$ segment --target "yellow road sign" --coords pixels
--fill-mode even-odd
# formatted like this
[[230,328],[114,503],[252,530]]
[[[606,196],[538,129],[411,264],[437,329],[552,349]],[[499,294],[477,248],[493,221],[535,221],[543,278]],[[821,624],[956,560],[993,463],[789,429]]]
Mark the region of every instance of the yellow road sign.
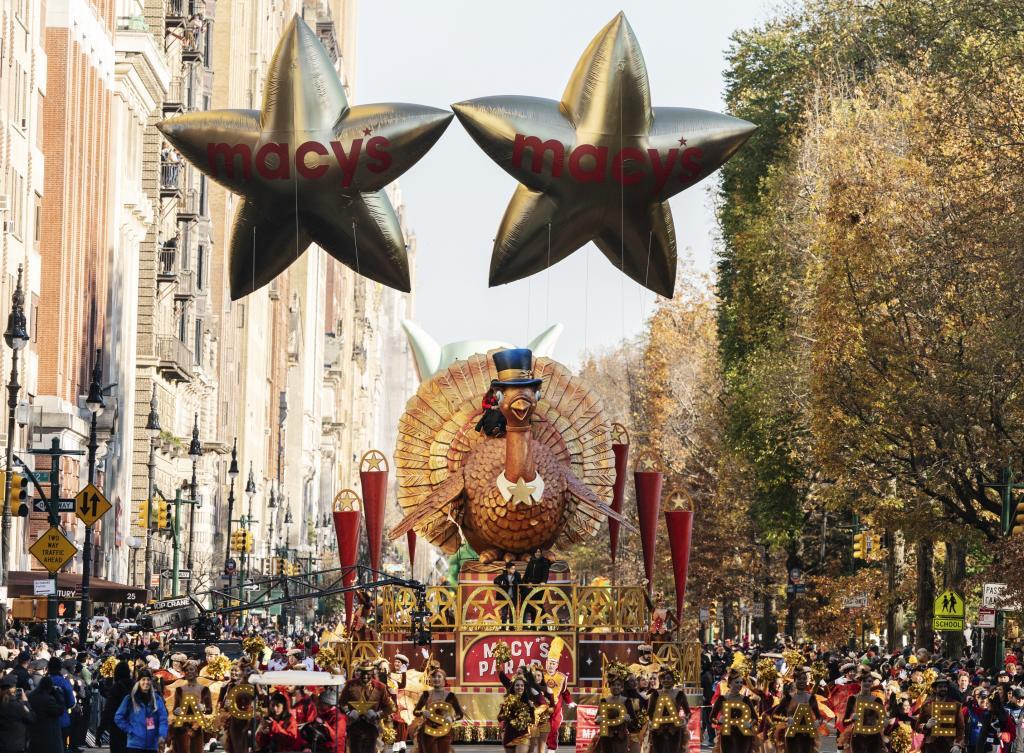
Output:
[[29,552],[52,574],[60,570],[78,551],[74,544],[56,527],[51,527],[29,548]]
[[947,589],[937,596],[934,602],[934,609],[933,613],[936,618],[953,618],[963,620],[965,616],[965,605],[962,595]]
[[79,491],[75,498],[75,513],[83,522],[87,526],[91,526],[98,519],[104,515],[111,509],[111,505],[102,493],[93,484],[89,483],[83,489]]

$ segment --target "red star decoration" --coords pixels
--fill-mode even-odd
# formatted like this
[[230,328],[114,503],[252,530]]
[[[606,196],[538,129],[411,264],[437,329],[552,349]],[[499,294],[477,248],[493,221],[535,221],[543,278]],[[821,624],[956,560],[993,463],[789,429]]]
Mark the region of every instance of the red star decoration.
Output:
[[369,136],[372,132],[372,131],[369,127],[363,129],[363,135],[365,136]]
[[684,146],[688,143],[684,136],[683,138],[682,135],[678,141],[679,142],[680,146]]

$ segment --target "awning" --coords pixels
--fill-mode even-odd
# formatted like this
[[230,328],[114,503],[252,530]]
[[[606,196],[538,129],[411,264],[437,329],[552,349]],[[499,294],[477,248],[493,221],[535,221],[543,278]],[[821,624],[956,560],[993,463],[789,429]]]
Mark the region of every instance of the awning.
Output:
[[[103,602],[144,605],[148,599],[146,589],[126,585],[95,577],[90,577],[90,597],[93,602]],[[13,571],[8,573],[8,597],[34,596],[34,581],[50,579],[46,571]],[[81,573],[57,573],[57,598],[64,601],[81,600]]]

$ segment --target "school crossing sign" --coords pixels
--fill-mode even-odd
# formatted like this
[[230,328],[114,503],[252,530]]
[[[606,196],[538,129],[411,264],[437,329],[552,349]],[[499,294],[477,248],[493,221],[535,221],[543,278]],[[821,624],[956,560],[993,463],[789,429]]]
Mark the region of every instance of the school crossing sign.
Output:
[[963,596],[952,590],[945,590],[935,599],[933,613],[933,630],[938,631],[944,631],[948,632],[965,630],[965,606]]

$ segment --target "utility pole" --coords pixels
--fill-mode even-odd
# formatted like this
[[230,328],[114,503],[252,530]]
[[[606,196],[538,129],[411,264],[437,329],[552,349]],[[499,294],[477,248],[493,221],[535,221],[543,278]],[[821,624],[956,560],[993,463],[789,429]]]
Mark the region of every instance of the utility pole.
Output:
[[[1014,509],[1013,492],[1024,489],[1024,483],[1017,483],[1010,458],[1001,474],[1000,483],[984,484],[984,488],[991,488],[999,492],[1001,499],[1001,535],[1005,537],[1012,535],[1014,527]],[[994,653],[993,668],[998,669],[1003,666],[1005,651],[1004,633],[1005,629],[1005,616],[1003,610],[997,607],[995,618],[994,645],[991,649]]]
[[22,266],[19,264],[16,287],[13,294],[12,305],[4,337],[5,342],[12,351],[12,366],[8,386],[8,418],[6,444],[6,455],[2,518],[0,525],[0,586],[3,592],[3,597],[0,601],[0,629],[7,631],[7,590],[10,556],[11,494],[12,486],[14,439],[18,398],[20,387],[18,380],[18,352],[26,347],[30,339],[27,330],[27,322],[24,312],[24,297],[22,287]]
[[228,471],[229,483],[225,562],[224,569],[228,577],[227,597],[225,601],[225,606],[229,605],[233,582],[233,568],[228,567],[231,560],[231,531],[233,511],[235,498],[234,493],[235,480],[239,474],[237,458],[237,436],[233,442],[230,465]]
[[194,569],[193,548],[195,533],[195,512],[198,505],[197,484],[197,463],[202,451],[199,439],[198,413],[195,413],[193,431],[188,453],[192,460],[191,493],[192,504],[189,514],[189,533],[187,555],[187,565],[190,571]]
[[147,509],[145,547],[145,581],[144,586],[147,590],[151,589],[153,569],[152,532],[153,508],[153,496],[155,481],[155,446],[156,440],[161,430],[157,405],[157,385],[154,379],[149,414],[147,419],[146,430],[150,432],[149,456],[147,464],[148,474]]

